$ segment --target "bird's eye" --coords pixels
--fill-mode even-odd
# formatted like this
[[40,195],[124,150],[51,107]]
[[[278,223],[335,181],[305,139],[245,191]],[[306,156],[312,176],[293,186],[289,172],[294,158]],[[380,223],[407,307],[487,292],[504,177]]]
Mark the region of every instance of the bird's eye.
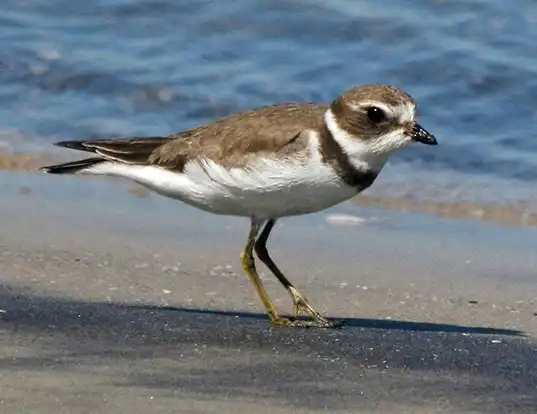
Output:
[[384,122],[382,121],[386,120],[386,115],[384,111],[378,107],[374,106],[367,108],[367,116],[370,121],[376,124],[379,123]]

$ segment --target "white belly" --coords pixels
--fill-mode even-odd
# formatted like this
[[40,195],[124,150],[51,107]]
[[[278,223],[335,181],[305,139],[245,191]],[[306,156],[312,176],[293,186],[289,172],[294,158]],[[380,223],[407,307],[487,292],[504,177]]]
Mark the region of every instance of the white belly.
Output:
[[314,157],[301,160],[261,159],[251,164],[247,169],[239,168],[226,169],[211,161],[206,161],[202,163],[194,162],[187,164],[183,173],[175,173],[159,167],[130,165],[113,162],[98,164],[86,173],[115,175],[129,178],[164,196],[180,200],[203,210],[218,214],[265,218],[273,218],[310,213],[325,209],[348,199],[356,194],[356,190],[342,182],[330,167],[321,162],[320,157],[317,153]]

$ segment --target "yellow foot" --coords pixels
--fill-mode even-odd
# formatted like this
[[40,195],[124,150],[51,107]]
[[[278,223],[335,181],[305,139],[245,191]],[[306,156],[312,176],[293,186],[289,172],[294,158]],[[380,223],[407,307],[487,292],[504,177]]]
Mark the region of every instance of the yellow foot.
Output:
[[[336,328],[341,326],[342,322],[333,322],[329,321],[313,308],[309,303],[305,296],[303,296],[295,287],[289,287],[288,290],[292,297],[294,306],[294,316],[291,318],[283,317],[279,316],[271,318],[271,322],[276,325],[294,327],[306,327],[329,328]],[[298,319],[303,312],[309,315],[311,319],[307,320]]]
[[342,323],[337,321],[333,322],[329,321],[324,318],[320,320],[299,320],[294,318],[279,316],[277,318],[271,319],[271,324],[278,326],[298,328],[338,328],[342,326]]

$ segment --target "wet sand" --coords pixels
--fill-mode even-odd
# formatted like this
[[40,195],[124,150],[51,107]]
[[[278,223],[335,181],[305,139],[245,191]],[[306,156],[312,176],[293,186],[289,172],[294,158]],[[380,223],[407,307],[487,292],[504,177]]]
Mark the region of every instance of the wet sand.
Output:
[[0,170],[15,171],[34,171],[43,165],[44,165],[47,160],[47,157],[37,154],[18,154],[0,153]]
[[[130,184],[119,180],[79,179],[32,174],[2,173],[0,276],[0,334],[2,338],[0,366],[0,405],[2,412],[77,413],[113,412],[248,413],[364,412],[369,413],[534,413],[537,409],[537,265],[534,230],[501,227],[474,221],[440,219],[408,213],[396,213],[348,205],[320,214],[284,220],[276,228],[269,247],[279,265],[322,313],[346,321],[341,330],[295,330],[270,327],[246,277],[240,271],[238,255],[248,224],[243,220],[206,214],[160,197],[132,197]],[[271,275],[264,275],[265,283],[282,313],[290,310],[289,298]]]

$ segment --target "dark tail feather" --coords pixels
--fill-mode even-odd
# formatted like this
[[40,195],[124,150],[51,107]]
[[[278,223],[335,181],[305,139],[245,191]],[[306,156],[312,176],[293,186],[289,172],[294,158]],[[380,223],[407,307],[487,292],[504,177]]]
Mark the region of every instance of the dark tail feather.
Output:
[[86,168],[107,161],[102,158],[88,158],[81,160],[60,164],[42,167],[40,170],[46,173],[55,174],[73,174],[78,172]]
[[53,145],[81,151],[92,152],[94,152],[94,149],[85,147],[84,145],[85,141],[61,141],[53,144]]
[[82,151],[91,152],[100,155],[104,158],[129,164],[145,164],[155,149],[173,139],[168,137],[150,137],[148,138],[133,138],[113,139],[78,141],[65,141],[57,142],[53,145],[57,146]]

